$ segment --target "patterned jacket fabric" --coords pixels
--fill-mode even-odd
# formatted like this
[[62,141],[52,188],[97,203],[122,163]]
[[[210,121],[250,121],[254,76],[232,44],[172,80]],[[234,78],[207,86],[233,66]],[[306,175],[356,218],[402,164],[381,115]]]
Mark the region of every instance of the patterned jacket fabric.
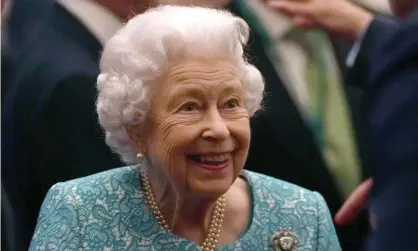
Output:
[[[141,166],[129,166],[111,170],[90,176],[54,185],[48,193],[42,206],[37,225],[30,247],[30,251],[41,250],[89,250],[94,251],[123,250],[148,251],[165,250],[182,251],[186,250],[193,251],[201,250],[198,244],[175,235],[164,230],[152,213],[145,200],[139,173]],[[277,237],[286,230],[292,238],[294,250],[303,251],[337,251],[341,250],[327,205],[321,195],[283,181],[249,171],[243,171],[242,176],[248,183],[251,196],[252,212],[247,229],[236,242],[216,247],[217,251],[232,251],[279,250],[288,251],[277,242]]]

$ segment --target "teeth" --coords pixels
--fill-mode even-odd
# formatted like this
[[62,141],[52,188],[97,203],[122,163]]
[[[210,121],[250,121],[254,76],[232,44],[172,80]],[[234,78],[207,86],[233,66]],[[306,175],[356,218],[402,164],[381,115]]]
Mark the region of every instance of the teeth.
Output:
[[208,156],[200,155],[200,160],[203,162],[209,161],[212,162],[218,162],[228,160],[231,156],[230,152],[225,154],[216,155]]

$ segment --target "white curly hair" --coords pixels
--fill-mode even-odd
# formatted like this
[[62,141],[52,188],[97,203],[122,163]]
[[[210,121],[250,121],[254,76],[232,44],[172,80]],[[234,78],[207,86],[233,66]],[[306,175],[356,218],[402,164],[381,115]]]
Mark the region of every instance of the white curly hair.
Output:
[[106,142],[121,158],[127,164],[137,163],[136,157],[137,153],[131,144],[125,128],[127,124],[134,125],[141,123],[145,120],[151,97],[150,87],[168,70],[169,65],[172,61],[193,55],[214,58],[224,58],[234,64],[241,79],[241,83],[245,92],[244,105],[251,117],[260,107],[263,98],[264,82],[260,72],[244,59],[243,47],[248,42],[250,30],[246,22],[226,11],[196,7],[164,6],[159,6],[133,18],[105,45],[100,62],[100,74],[97,81],[98,94],[97,109],[99,121],[106,133]]

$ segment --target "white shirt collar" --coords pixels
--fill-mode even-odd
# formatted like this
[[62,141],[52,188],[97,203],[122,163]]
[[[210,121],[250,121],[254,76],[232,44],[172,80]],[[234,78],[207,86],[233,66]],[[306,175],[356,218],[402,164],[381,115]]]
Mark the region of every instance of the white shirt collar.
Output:
[[[102,45],[106,43],[123,25],[123,22],[114,14],[110,11],[104,7],[93,1],[89,0],[58,0],[59,4],[61,5],[68,11],[77,18],[80,22],[84,24],[89,31],[97,38]],[[114,0],[119,1],[121,0]]]
[[294,26],[291,19],[286,16],[286,15],[278,13],[275,11],[269,8],[264,5],[263,1],[253,0],[245,0],[246,4],[250,7],[253,12],[257,17],[260,23],[266,30],[272,38],[281,39],[285,37],[291,30]]

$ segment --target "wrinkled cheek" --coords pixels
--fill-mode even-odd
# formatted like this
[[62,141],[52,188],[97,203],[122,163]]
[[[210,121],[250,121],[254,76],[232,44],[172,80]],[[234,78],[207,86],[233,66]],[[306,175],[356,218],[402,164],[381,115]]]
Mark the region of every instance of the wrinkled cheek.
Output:
[[243,121],[234,125],[235,130],[233,132],[234,137],[239,145],[239,149],[241,150],[248,151],[250,143],[251,135],[250,125],[247,119]]
[[235,154],[234,159],[234,166],[235,172],[240,172],[243,168],[247,159],[249,149],[250,145],[251,132],[250,130],[249,123],[242,123],[239,130],[236,131],[236,139],[238,144],[238,148]]
[[183,189],[184,189],[186,185],[186,161],[184,153],[177,148],[175,148],[167,144],[165,147],[165,163],[166,171],[170,179],[172,184],[178,189],[176,190]]
[[234,157],[234,173],[239,175],[239,174],[244,167],[247,157],[247,155],[248,151],[242,150],[241,150],[237,152]]

